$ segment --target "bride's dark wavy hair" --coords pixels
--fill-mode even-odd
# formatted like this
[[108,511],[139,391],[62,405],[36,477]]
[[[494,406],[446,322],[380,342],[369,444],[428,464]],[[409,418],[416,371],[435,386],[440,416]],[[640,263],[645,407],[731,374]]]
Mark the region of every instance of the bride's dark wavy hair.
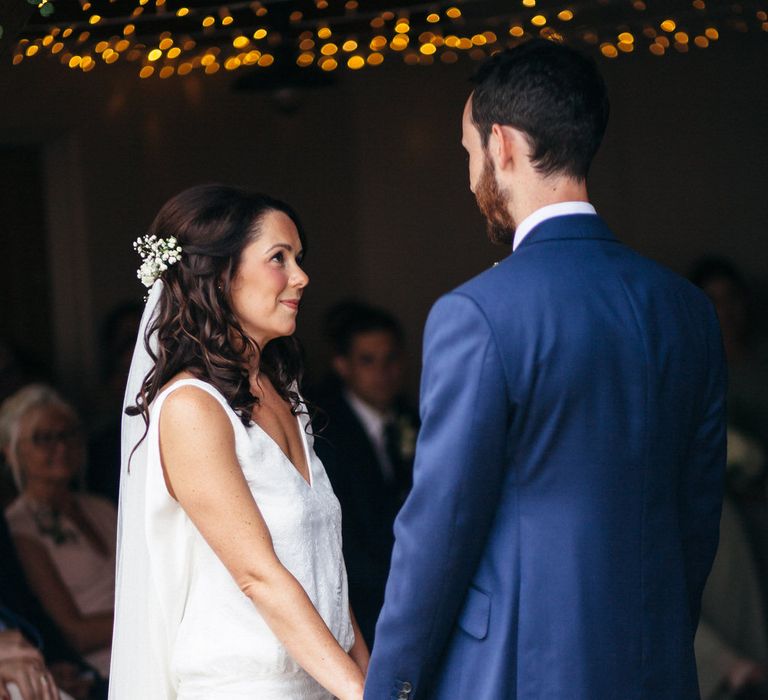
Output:
[[[216,387],[246,426],[251,425],[253,408],[260,402],[251,394],[248,369],[257,357],[261,372],[268,377],[278,394],[289,403],[294,414],[301,410],[301,400],[296,390],[302,377],[301,349],[295,337],[276,338],[262,348],[245,333],[230,304],[230,291],[244,248],[259,237],[265,216],[274,210],[285,213],[296,226],[302,246],[306,253],[306,236],[297,215],[289,205],[265,195],[230,186],[212,184],[192,187],[175,196],[163,206],[147,233],[161,238],[175,237],[182,249],[181,258],[162,273],[163,287],[154,320],[148,326],[143,343],[155,364],[145,378],[135,404],[125,410],[129,416],[141,415],[149,427],[149,405],[168,381],[183,370]],[[147,340],[157,333],[157,352],[153,351]]]

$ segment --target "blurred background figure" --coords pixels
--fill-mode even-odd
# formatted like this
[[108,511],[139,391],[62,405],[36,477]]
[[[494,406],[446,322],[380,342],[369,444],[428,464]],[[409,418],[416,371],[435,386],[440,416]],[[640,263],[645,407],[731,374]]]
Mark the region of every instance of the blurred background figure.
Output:
[[374,628],[383,600],[393,544],[392,523],[410,488],[418,417],[402,395],[404,372],[404,340],[402,328],[396,319],[386,311],[349,300],[334,306],[326,316],[325,331],[333,350],[333,374],[315,397],[321,413],[315,425],[321,432],[315,442],[315,448],[323,463],[342,507],[343,546],[349,581],[350,601],[368,645],[373,645]]
[[19,495],[6,509],[5,516],[28,581],[37,597],[73,647],[104,676],[108,675],[114,599],[116,512],[114,506],[104,499],[80,492],[75,488],[82,480],[85,450],[81,424],[75,410],[47,385],[36,384],[25,387],[7,399],[0,408],[0,446],[11,469]]
[[43,657],[18,631],[0,629],[0,698],[14,700],[57,700],[61,697],[56,689],[56,684],[50,672],[46,669]]
[[[728,362],[729,380],[728,410],[730,424],[758,442],[764,451],[768,445],[768,343],[758,326],[754,306],[754,296],[751,289],[738,269],[726,259],[711,257],[700,260],[694,267],[690,276],[691,280],[705,291],[715,306],[720,323]],[[765,498],[764,484],[757,481],[759,475],[754,475],[753,486],[759,487],[759,498]],[[765,472],[760,477],[765,479]]]
[[[8,397],[25,385],[34,381],[47,381],[50,375],[48,370],[5,338],[0,337],[0,405]],[[0,468],[0,510],[4,508],[17,494],[9,469],[5,468]],[[4,467],[4,459],[0,453],[0,467]]]
[[[107,695],[107,683],[69,644],[33,593],[25,575],[10,534],[4,514],[0,511],[0,612],[0,634],[14,632],[6,638],[12,639],[22,635],[26,641],[40,651],[59,688],[65,691],[77,700],[104,700]],[[0,678],[10,683],[9,676],[0,674]]]
[[144,306],[139,302],[127,302],[117,306],[107,315],[101,330],[101,349],[102,382],[98,395],[94,401],[87,473],[85,479],[88,491],[105,496],[117,505],[119,486],[120,458],[120,435],[123,398],[135,340]]
[[690,278],[707,293],[715,306],[721,327],[729,368],[728,419],[728,456],[725,493],[718,552],[703,595],[701,618],[695,644],[702,700],[725,700],[733,698],[748,700],[768,699],[768,509],[766,470],[766,446],[768,442],[768,353],[758,334],[754,323],[751,291],[740,272],[726,259],[705,257],[694,266]]

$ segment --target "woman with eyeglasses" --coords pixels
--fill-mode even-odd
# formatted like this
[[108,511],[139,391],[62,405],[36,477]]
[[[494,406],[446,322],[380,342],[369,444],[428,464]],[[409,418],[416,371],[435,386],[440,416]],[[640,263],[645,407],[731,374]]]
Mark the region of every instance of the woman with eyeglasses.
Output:
[[84,441],[77,411],[49,386],[36,384],[25,387],[7,399],[0,408],[0,446],[11,471],[20,495],[6,508],[5,515],[27,577],[36,595],[72,645],[104,676],[108,675],[114,601],[116,521],[116,510],[108,500],[79,491],[85,456]]

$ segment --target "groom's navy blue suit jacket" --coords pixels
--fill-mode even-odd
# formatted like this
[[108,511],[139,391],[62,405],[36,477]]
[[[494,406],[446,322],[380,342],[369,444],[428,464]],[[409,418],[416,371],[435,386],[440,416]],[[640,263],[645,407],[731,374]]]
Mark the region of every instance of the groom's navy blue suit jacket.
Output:
[[422,427],[417,448],[413,489],[395,524],[396,545],[366,686],[365,699],[502,700],[695,700],[698,696],[693,644],[702,590],[716,550],[725,457],[725,369],[718,323],[708,299],[690,283],[620,244],[599,217],[574,214],[550,219],[537,226],[510,257],[437,301],[425,329],[421,403]]

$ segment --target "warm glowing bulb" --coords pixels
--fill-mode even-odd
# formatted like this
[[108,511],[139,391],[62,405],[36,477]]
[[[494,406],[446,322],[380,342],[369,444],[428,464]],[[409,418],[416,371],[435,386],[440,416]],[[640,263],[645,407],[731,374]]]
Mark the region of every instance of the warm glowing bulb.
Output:
[[347,67],[353,70],[358,70],[364,67],[365,61],[362,56],[356,55],[351,57],[347,62]]
[[295,62],[301,67],[307,67],[311,65],[314,61],[314,54],[309,52],[305,52],[300,54]]
[[154,49],[149,52],[147,57],[149,61],[153,62],[161,58],[162,56],[162,51],[158,49]]
[[371,40],[369,45],[372,50],[377,51],[382,50],[387,44],[387,38],[381,35],[377,35]]
[[323,71],[331,71],[335,70],[338,66],[336,59],[328,58],[321,62],[320,66]]
[[451,7],[446,10],[446,15],[450,18],[452,19],[456,19],[461,16],[461,11],[459,8],[455,7]]
[[566,9],[558,13],[558,18],[562,21],[569,21],[573,19],[574,15],[572,11]]
[[426,19],[428,23],[436,23],[440,21],[440,17],[439,14],[435,13],[430,13],[432,14],[427,15]]
[[233,46],[238,49],[242,49],[246,47],[250,43],[250,39],[245,36],[237,36],[233,41]]
[[540,27],[545,25],[547,21],[545,15],[536,15],[531,18],[531,23],[535,25]]
[[670,33],[674,31],[676,27],[676,23],[670,19],[668,19],[661,22],[660,26],[663,31]]
[[342,50],[345,52],[350,53],[354,51],[358,48],[358,43],[354,40],[346,40],[342,46]]

